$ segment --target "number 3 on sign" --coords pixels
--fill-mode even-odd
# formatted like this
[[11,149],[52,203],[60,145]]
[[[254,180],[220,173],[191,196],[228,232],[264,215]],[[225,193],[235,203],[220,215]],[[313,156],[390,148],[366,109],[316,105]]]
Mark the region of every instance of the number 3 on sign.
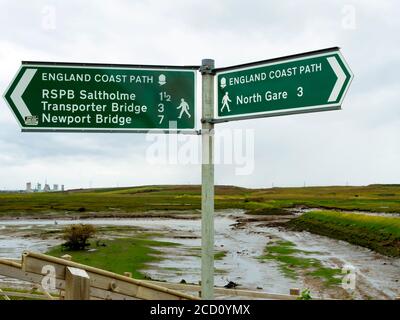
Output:
[[303,87],[298,87],[297,90],[297,95],[298,97],[302,97],[303,95]]

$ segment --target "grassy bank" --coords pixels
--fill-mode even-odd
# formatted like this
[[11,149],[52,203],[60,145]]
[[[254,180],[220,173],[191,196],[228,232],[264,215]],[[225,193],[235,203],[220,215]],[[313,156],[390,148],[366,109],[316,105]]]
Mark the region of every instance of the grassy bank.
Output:
[[165,247],[176,246],[179,244],[158,241],[142,238],[123,238],[111,240],[101,240],[101,245],[96,245],[96,241],[92,241],[90,248],[96,251],[71,251],[63,250],[60,245],[45,253],[56,257],[60,257],[65,254],[69,254],[73,257],[73,261],[121,274],[125,272],[131,272],[134,278],[143,279],[146,275],[140,271],[146,269],[146,263],[159,261],[161,252],[153,247]]
[[[86,189],[63,192],[26,194],[22,193],[0,193],[0,217],[35,216],[79,216],[83,217],[110,216],[128,216],[150,211],[157,211],[162,213],[180,211],[197,213],[201,206],[201,194],[200,187],[195,185],[171,185],[169,186],[154,186],[100,189]],[[216,186],[215,205],[216,209],[229,209],[234,208],[246,210],[250,214],[286,214],[282,209],[300,206],[347,210],[358,210],[380,212],[391,212],[400,213],[400,185],[373,185],[362,187],[342,187],[338,186],[326,187],[250,189],[229,186]]]
[[280,271],[286,276],[290,278],[297,278],[300,273],[306,276],[310,276],[321,279],[325,286],[331,286],[341,284],[341,270],[336,268],[331,268],[323,266],[319,260],[312,257],[308,257],[308,255],[317,254],[317,252],[306,251],[297,249],[293,243],[288,241],[278,241],[267,245],[263,255],[259,257],[262,260],[273,260],[278,263]]
[[[34,193],[26,194],[22,193],[0,194],[0,216],[30,216],[39,214],[43,216],[60,214],[66,217],[71,216],[93,216],[93,213],[99,215],[123,215],[123,216],[146,212],[152,210],[163,212],[189,211],[196,212],[195,210],[200,208],[201,198],[199,186],[149,186],[147,187],[136,187],[126,188],[104,189],[77,190],[73,191],[49,193]],[[229,187],[224,187],[217,189],[217,195],[222,195],[224,199],[217,208],[240,207],[244,194],[241,188]]]
[[400,218],[394,217],[384,217],[326,211],[317,211],[306,213],[299,217],[288,222],[287,226],[296,230],[303,230],[337,239],[346,241],[353,244],[365,247],[386,255],[400,257]]

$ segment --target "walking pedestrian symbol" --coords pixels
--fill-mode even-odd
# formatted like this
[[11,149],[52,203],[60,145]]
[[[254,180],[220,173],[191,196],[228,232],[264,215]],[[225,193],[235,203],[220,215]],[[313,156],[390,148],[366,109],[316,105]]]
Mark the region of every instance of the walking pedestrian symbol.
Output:
[[189,106],[187,102],[182,98],[181,101],[180,105],[177,108],[178,110],[181,109],[180,113],[178,117],[180,119],[181,119],[183,114],[185,113],[188,117],[189,118],[191,118],[191,116],[189,112]]
[[226,92],[222,99],[222,103],[221,112],[223,112],[224,108],[228,108],[227,109],[229,113],[231,111],[229,107],[229,102],[232,102],[230,98],[229,99],[229,95],[228,92]]

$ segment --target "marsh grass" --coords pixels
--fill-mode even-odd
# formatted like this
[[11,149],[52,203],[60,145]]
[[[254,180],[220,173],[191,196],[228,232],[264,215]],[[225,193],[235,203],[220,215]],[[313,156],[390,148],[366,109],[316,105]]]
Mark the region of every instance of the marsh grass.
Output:
[[368,248],[388,256],[400,257],[400,217],[375,216],[359,214],[328,211],[314,211],[303,214],[299,217],[288,222],[287,226],[296,230],[304,230],[337,239],[346,241],[350,243]]
[[293,279],[296,279],[300,273],[322,279],[324,285],[329,286],[338,285],[342,280],[338,277],[341,273],[341,270],[337,268],[330,268],[323,265],[318,259],[304,256],[315,254],[319,252],[301,250],[296,248],[295,244],[289,241],[278,241],[267,245],[263,255],[258,258],[262,260],[272,260],[278,263],[280,271],[286,276]]
[[96,246],[96,241],[91,241],[90,249],[97,249],[94,251],[73,251],[63,250],[61,246],[54,247],[46,253],[53,256],[59,257],[65,254],[69,254],[73,257],[73,261],[103,269],[120,274],[127,272],[132,272],[133,277],[139,279],[145,278],[145,274],[141,272],[147,268],[147,263],[160,261],[162,258],[161,253],[162,247],[173,247],[180,244],[169,242],[157,241],[142,237],[138,238],[124,238],[109,240],[101,240],[102,246]]
[[[151,210],[164,211],[164,212],[181,210],[197,212],[201,206],[201,191],[200,186],[192,185],[169,185],[165,186],[148,186],[119,188],[87,189],[48,193],[0,193],[0,216],[32,216],[36,215],[49,216],[55,215],[72,216],[92,216],[97,213],[107,213],[116,215],[133,215]],[[343,187],[339,186],[323,187],[250,189],[228,186],[215,186],[215,209],[228,209],[235,208],[247,210],[250,214],[285,214],[281,209],[301,206],[347,210],[361,210],[379,212],[391,212],[400,213],[400,185],[373,185],[362,187]]]

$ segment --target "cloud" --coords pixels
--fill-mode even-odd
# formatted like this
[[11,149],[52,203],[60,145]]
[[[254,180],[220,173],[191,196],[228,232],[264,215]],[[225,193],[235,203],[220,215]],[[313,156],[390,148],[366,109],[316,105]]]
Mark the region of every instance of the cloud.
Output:
[[[217,125],[217,130],[239,128],[255,130],[255,171],[249,176],[236,176],[234,166],[220,164],[216,168],[216,182],[222,184],[237,184],[251,187],[276,185],[343,184],[394,183],[400,180],[398,165],[400,158],[398,97],[400,82],[398,75],[400,48],[397,40],[400,27],[398,16],[399,4],[394,1],[329,1],[281,1],[277,2],[253,1],[245,4],[240,0],[208,1],[34,1],[22,2],[2,0],[1,4],[0,25],[3,31],[0,37],[0,89],[3,93],[19,67],[22,60],[94,62],[173,65],[199,65],[202,58],[214,58],[218,67],[260,60],[339,45],[355,76],[341,111],[243,121]],[[142,134],[103,134],[21,133],[13,116],[3,100],[0,107],[0,188],[23,188],[25,181],[42,181],[46,178],[52,183],[64,183],[67,187],[147,184],[168,183],[200,183],[200,165],[149,165],[144,156],[150,144]],[[354,9],[354,28],[346,28],[343,24],[346,14],[345,5]],[[46,28],[44,23],[53,9],[55,28]]]

